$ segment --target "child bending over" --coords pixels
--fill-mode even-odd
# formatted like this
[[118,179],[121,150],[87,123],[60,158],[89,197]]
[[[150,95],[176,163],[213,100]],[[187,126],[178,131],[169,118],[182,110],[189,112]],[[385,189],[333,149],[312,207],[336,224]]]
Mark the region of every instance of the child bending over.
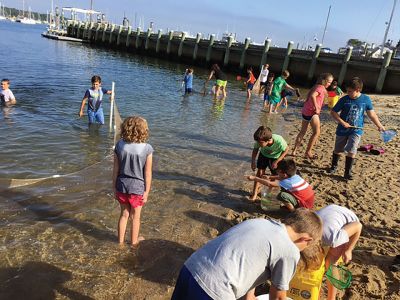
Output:
[[266,178],[262,178],[255,176],[247,176],[247,179],[253,181],[263,184],[271,188],[276,187],[281,187],[281,192],[277,195],[277,199],[283,203],[281,204],[290,211],[294,211],[296,208],[303,207],[311,209],[313,208],[315,195],[312,188],[303,178],[296,174],[297,170],[294,160],[290,159],[286,159],[278,162],[276,171],[277,175],[275,176],[270,176]]

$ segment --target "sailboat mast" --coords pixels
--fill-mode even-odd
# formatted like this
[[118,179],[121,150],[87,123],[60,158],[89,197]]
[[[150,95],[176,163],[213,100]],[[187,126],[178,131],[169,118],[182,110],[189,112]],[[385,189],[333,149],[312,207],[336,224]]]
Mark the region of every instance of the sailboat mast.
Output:
[[321,42],[322,46],[323,45],[326,32],[329,19],[331,8],[331,4],[329,7],[328,14],[327,16],[325,25],[323,34]]
[[393,6],[390,17],[389,22],[388,21],[387,25],[383,41],[380,53],[381,58],[383,55],[383,53],[387,37],[389,31],[393,16],[394,12],[397,2],[397,0],[394,0]]

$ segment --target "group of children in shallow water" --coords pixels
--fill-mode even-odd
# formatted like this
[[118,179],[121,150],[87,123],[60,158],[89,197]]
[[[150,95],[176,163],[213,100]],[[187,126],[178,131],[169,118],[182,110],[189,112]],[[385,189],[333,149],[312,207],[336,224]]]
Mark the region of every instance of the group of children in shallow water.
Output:
[[[299,260],[306,266],[310,264],[307,257],[325,257],[326,266],[337,263],[340,257],[347,264],[352,258],[352,252],[360,235],[362,226],[355,214],[347,208],[335,205],[329,205],[315,212],[310,211],[314,205],[315,194],[310,184],[299,175],[294,160],[285,158],[289,151],[289,146],[282,136],[273,133],[269,127],[260,126],[255,132],[253,137],[255,141],[251,161],[251,170],[257,170],[256,175],[247,176],[248,180],[255,181],[251,198],[254,202],[258,196],[260,184],[281,189],[277,197],[291,213],[280,222],[261,219],[249,220],[233,227],[195,252],[185,263],[179,275],[172,298],[176,300],[189,299],[255,299],[255,287],[267,280],[271,280],[270,299],[284,299]],[[131,245],[137,245],[143,238],[139,235],[141,209],[148,199],[152,181],[153,147],[147,143],[149,132],[146,120],[138,116],[125,118],[121,126],[121,140],[116,144],[114,152],[113,185],[115,198],[120,204],[121,211],[118,226],[118,239],[120,244],[125,244],[125,234],[129,218],[131,218]],[[331,166],[328,173],[336,172],[340,153],[346,152],[345,179],[352,180],[352,166],[363,131],[365,112],[380,131],[384,129],[374,111],[370,98],[362,93],[363,84],[360,78],[353,78],[346,87],[347,94],[333,106],[331,114],[338,124]],[[297,137],[292,154],[295,154],[310,123],[313,131],[305,154],[307,158],[318,158],[310,152],[319,135],[319,116],[327,91],[333,80],[333,75],[326,73],[320,76],[315,86],[311,88],[302,110],[302,127]],[[92,87],[86,91],[80,107],[79,116],[83,115],[84,105],[88,101],[87,114],[90,122],[104,124],[104,117],[101,107],[103,95],[112,92],[101,88],[101,77],[93,76]],[[286,83],[289,73],[285,71],[274,82],[264,71],[263,83],[265,96],[271,107],[276,107],[281,98],[282,88],[296,90]],[[216,95],[222,94],[226,97],[226,75],[214,64],[207,81],[216,76]],[[2,80],[1,101],[7,105],[17,101],[9,89],[9,80]],[[190,93],[192,88],[193,71],[188,69],[185,76],[185,92]],[[336,288],[328,282],[328,299],[335,299]],[[253,78],[247,83],[250,91]],[[267,167],[270,171],[270,176],[265,176]],[[302,260],[300,254],[303,250]]]

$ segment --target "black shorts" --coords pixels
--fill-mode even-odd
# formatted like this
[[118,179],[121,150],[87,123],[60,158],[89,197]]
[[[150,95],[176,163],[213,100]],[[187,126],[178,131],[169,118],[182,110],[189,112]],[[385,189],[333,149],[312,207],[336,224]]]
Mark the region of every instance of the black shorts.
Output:
[[268,167],[271,172],[272,175],[277,175],[277,174],[276,170],[272,168],[272,163],[277,159],[272,158],[268,158],[261,154],[261,151],[258,156],[257,163],[257,169],[261,169],[265,170]]
[[267,85],[267,81],[265,82],[261,82],[260,80],[260,86],[266,86]]

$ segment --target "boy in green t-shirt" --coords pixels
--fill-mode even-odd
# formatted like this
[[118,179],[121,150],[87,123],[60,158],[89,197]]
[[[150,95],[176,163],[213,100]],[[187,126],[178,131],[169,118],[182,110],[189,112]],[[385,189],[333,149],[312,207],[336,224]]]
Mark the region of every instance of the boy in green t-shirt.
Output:
[[[254,172],[257,167],[257,172],[256,176],[261,177],[265,175],[265,171],[267,167],[270,169],[272,175],[276,175],[277,164],[284,159],[287,154],[289,150],[287,143],[282,136],[276,134],[272,134],[271,128],[264,126],[260,126],[255,132],[253,136],[255,141],[252,153],[252,158],[251,167]],[[253,192],[249,199],[249,200],[254,201],[257,199],[257,195],[259,191],[260,184],[258,182],[254,182]],[[257,154],[258,154],[257,164],[256,162]]]

